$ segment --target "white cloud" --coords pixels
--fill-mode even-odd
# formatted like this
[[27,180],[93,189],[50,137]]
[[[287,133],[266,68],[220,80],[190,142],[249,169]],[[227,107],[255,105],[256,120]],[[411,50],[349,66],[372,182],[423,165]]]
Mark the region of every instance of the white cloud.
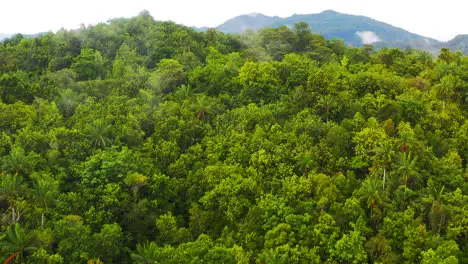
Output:
[[378,35],[374,32],[370,31],[359,31],[355,33],[361,38],[363,44],[371,44],[382,41]]

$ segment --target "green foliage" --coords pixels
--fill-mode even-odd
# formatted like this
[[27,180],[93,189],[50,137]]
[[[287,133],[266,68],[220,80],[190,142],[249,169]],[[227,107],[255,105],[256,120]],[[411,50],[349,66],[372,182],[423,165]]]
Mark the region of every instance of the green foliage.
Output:
[[268,63],[262,63],[246,62],[243,67],[239,71],[239,77],[238,75],[239,82],[242,87],[241,94],[247,98],[252,102],[258,103],[262,101],[270,102],[278,99],[281,92],[279,85],[278,75],[277,71],[272,64]]
[[166,94],[175,90],[176,87],[185,83],[186,79],[186,74],[183,69],[183,67],[177,60],[171,59],[164,59],[159,62],[157,69],[151,74],[149,80],[150,84],[155,91],[159,94],[161,93]]
[[26,103],[31,103],[35,96],[37,96],[38,90],[38,84],[31,80],[26,72],[20,71],[15,72],[5,73],[0,76],[0,97],[4,103],[13,103],[17,101],[22,101]]
[[74,59],[74,63],[72,64],[71,68],[76,72],[78,80],[93,80],[103,76],[103,59],[101,53],[92,49],[82,49],[81,54]]
[[69,32],[64,30],[35,38],[13,37],[0,47],[0,261],[26,263],[468,263],[468,206],[467,161],[468,155],[467,58],[444,49],[436,60],[425,52],[384,48],[377,52],[372,46],[348,47],[340,40],[329,40],[312,32],[306,23],[265,29],[240,35],[227,35],[212,29],[203,33],[169,22],[154,21],[147,11],[131,19],[119,19]]
[[352,263],[362,263],[367,262],[367,254],[364,249],[363,243],[366,239],[357,231],[353,231],[349,234],[344,234],[342,238],[336,242],[335,248],[331,250],[330,254],[332,258],[339,262]]
[[9,226],[6,231],[6,235],[7,235],[6,239],[2,240],[0,245],[7,256],[14,259],[19,261],[20,263],[24,262],[26,254],[35,250],[34,243],[34,232],[29,232],[22,228],[18,222],[13,225]]

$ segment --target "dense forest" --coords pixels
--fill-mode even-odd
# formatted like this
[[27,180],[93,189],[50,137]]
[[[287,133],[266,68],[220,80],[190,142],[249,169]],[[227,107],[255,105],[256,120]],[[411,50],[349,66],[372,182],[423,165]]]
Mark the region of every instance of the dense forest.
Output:
[[468,58],[443,48],[437,57],[422,51],[383,48],[377,51],[372,46],[348,47],[339,39],[327,40],[303,23],[236,35],[224,34],[213,29],[201,32],[170,22],[157,22],[145,11],[130,19],[113,19],[107,23],[28,38],[18,34],[0,44],[0,261],[7,263],[324,263],[468,263]]

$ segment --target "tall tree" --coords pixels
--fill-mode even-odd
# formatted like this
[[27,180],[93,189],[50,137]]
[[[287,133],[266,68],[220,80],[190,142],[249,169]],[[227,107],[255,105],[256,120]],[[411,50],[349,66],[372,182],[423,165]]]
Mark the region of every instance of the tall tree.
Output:
[[407,187],[409,177],[414,176],[417,174],[416,165],[418,158],[417,156],[413,156],[411,152],[404,152],[399,154],[398,159],[398,167],[397,171],[402,177],[405,184],[405,187]]
[[110,137],[109,137],[111,126],[112,125],[105,123],[107,122],[103,119],[97,119],[92,122],[88,128],[88,137],[94,142],[94,146],[98,148],[105,148],[111,141]]
[[311,30],[309,26],[306,22],[300,22],[295,24],[293,29],[294,37],[294,42],[293,49],[295,52],[300,53],[307,51],[308,45],[309,47],[310,42],[313,38],[313,35]]
[[49,176],[36,175],[33,184],[33,196],[36,201],[39,205],[41,209],[41,227],[43,227],[45,222],[45,214],[48,210],[50,205],[54,202],[58,195],[59,191],[58,181],[56,181]]
[[323,111],[327,124],[329,121],[331,110],[336,104],[335,98],[332,95],[328,94],[327,95],[321,96],[320,97],[318,103],[319,106]]
[[438,94],[442,97],[443,103],[443,108],[445,109],[446,100],[453,94],[456,86],[456,81],[455,77],[451,74],[448,75],[443,77],[442,77],[439,84],[437,86],[436,85]]
[[20,210],[16,205],[16,199],[20,196],[24,189],[23,183],[23,179],[20,175],[16,174],[12,175],[9,174],[5,175],[0,175],[0,190],[1,190],[0,194],[3,198],[8,200],[11,211],[11,217],[12,223],[18,222],[21,216]]
[[146,242],[142,244],[138,244],[136,247],[136,252],[131,254],[132,259],[137,263],[140,264],[150,264],[157,263],[157,262],[159,255],[159,248],[158,248],[156,243],[147,241],[148,242]]
[[75,58],[71,68],[76,72],[78,76],[78,80],[92,80],[103,77],[104,72],[103,69],[104,61],[103,63],[103,58],[100,52],[89,48],[84,48],[86,49],[82,49],[80,55]]
[[375,179],[368,178],[362,183],[361,187],[358,192],[361,198],[361,199],[365,201],[369,209],[370,207],[370,214],[372,217],[373,211],[373,210],[376,206],[381,205],[383,204],[384,198],[383,191],[381,190],[379,185],[380,185],[379,181]]
[[305,153],[300,159],[298,163],[299,163],[299,166],[303,169],[304,177],[307,178],[308,178],[309,173],[310,169],[314,167],[317,164],[311,153]]
[[383,169],[382,186],[385,191],[386,178],[386,175],[389,169],[390,169],[390,165],[395,155],[395,150],[394,152],[393,147],[390,141],[385,141],[387,142],[383,142],[380,146],[379,145],[375,151],[376,155],[376,159],[381,165]]

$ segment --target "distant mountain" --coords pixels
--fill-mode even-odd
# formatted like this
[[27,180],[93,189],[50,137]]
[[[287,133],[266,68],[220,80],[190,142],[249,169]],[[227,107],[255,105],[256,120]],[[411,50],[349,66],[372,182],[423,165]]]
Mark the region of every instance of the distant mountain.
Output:
[[459,35],[447,42],[442,45],[443,46],[450,48],[451,50],[460,51],[464,54],[468,54],[468,35]]
[[274,26],[278,24],[281,25],[280,21],[283,19],[279,17],[272,17],[266,16],[262,14],[256,13],[251,13],[253,14],[243,15],[230,19],[217,27],[215,28],[221,31],[227,33],[240,33],[248,29],[257,30],[262,28]]
[[4,41],[3,40],[11,37],[13,35],[11,34],[6,34],[0,33],[0,41]]
[[294,24],[302,21],[309,24],[313,32],[324,35],[327,39],[336,38],[342,38],[348,45],[359,46],[366,44],[372,44],[378,48],[381,47],[413,48],[425,50],[434,53],[446,46],[454,50],[460,49],[466,54],[468,54],[468,35],[461,35],[448,42],[441,42],[432,38],[427,37],[412,33],[401,28],[395,27],[389,24],[375,20],[369,17],[352,15],[340,13],[332,10],[328,10],[317,14],[295,15],[286,18],[265,16],[265,15],[256,13],[247,15],[242,15],[228,20],[215,28],[226,33],[241,33],[248,29],[257,30],[266,27],[276,27],[284,25],[292,28]]
[[208,30],[210,28],[208,27],[197,27],[191,26],[193,27],[189,27],[199,32],[204,32]]
[[[23,38],[34,38],[38,37],[42,35],[48,34],[50,32],[38,32],[40,33],[30,34],[22,34],[23,36]],[[4,40],[12,37],[17,34],[4,34],[0,33],[0,42],[4,41]],[[18,34],[20,34],[19,32]]]

